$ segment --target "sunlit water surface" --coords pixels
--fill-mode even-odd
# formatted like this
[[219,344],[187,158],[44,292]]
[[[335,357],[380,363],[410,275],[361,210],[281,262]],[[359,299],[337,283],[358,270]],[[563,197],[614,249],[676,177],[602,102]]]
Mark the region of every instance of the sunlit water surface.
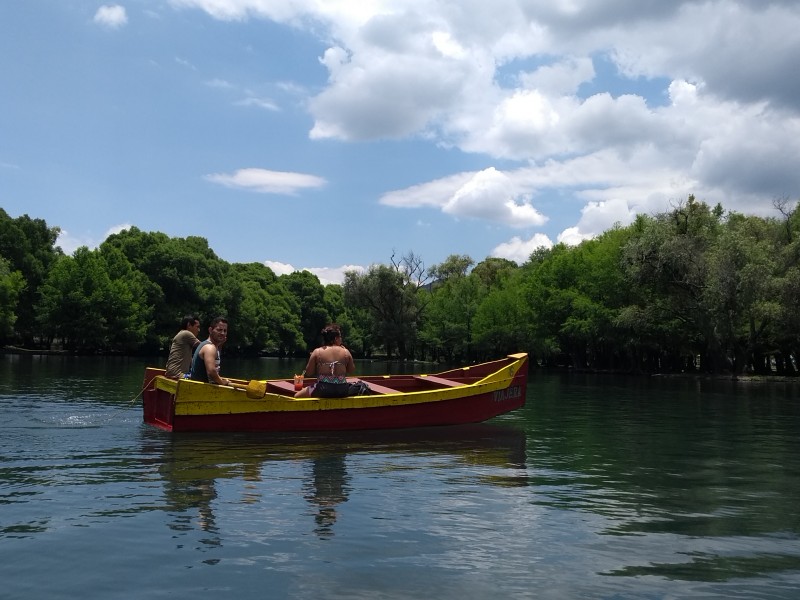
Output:
[[[131,359],[0,356],[0,599],[228,598],[455,599],[514,598],[800,598],[800,388],[797,383],[752,383],[674,378],[625,378],[531,374],[526,408],[481,425],[449,428],[336,434],[169,434],[142,424],[140,393],[145,360]],[[300,363],[265,360],[223,362],[226,374],[245,377],[291,376]],[[400,372],[397,365],[358,363],[359,372]],[[440,370],[429,365],[405,366],[406,371]]]

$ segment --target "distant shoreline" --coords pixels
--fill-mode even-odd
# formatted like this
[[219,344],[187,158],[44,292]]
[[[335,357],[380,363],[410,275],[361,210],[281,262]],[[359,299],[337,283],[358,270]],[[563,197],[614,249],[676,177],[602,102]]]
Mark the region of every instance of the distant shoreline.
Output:
[[0,354],[38,355],[71,355],[67,350],[54,350],[30,349],[13,346],[5,346],[0,349]]
[[[723,373],[717,374],[701,372],[665,373],[654,373],[583,369],[576,369],[564,366],[544,367],[534,364],[532,369],[540,372],[565,373],[577,375],[620,375],[624,376],[697,379],[727,380],[748,383],[795,383],[800,382],[800,375],[785,375],[739,374]],[[116,353],[102,354],[87,354],[73,353],[66,350],[55,350],[29,349],[10,345],[0,348],[0,354],[31,356],[44,355],[76,357],[86,356],[93,357],[107,356],[126,357],[139,356],[134,354],[129,355]],[[356,362],[404,362],[418,364],[438,364],[427,361],[389,359],[384,356],[373,356],[369,358],[355,358]],[[304,357],[284,357],[262,356],[260,358],[291,359],[297,360]]]

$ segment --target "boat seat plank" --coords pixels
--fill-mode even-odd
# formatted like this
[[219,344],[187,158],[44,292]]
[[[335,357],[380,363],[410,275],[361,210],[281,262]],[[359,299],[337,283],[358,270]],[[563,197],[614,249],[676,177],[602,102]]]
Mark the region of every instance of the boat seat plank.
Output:
[[[295,391],[293,382],[283,381],[268,381],[268,387],[280,389],[280,393],[289,392],[294,395]],[[384,386],[371,382],[367,382],[373,392],[383,394],[395,394],[400,393],[398,390]],[[355,379],[347,381],[353,382],[356,381]]]
[[[396,394],[401,393],[400,391],[386,386],[383,386],[378,383],[371,381],[365,381],[369,386],[371,390],[375,393],[382,394]],[[348,383],[355,383],[360,380],[357,378],[347,378]]]
[[374,393],[387,394],[397,394],[401,392],[395,389],[380,385],[371,381],[366,382]]
[[295,390],[293,382],[285,381],[268,381],[268,388],[277,388],[282,393],[289,392],[293,397]]
[[446,387],[453,387],[463,385],[463,382],[460,382],[443,378],[437,376],[429,375],[423,376],[419,375],[415,375],[414,379],[436,383]]

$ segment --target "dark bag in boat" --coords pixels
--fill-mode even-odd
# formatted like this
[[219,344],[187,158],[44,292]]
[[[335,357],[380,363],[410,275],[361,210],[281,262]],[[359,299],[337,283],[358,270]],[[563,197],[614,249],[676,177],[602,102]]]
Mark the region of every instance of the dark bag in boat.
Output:
[[371,395],[371,390],[368,384],[360,380],[349,384],[348,393],[347,395],[350,396]]

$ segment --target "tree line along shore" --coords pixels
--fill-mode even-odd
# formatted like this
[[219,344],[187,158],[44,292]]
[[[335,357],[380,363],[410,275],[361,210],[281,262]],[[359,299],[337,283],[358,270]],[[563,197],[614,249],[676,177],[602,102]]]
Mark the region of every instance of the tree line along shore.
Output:
[[225,353],[247,356],[302,357],[319,343],[319,332],[328,321],[342,325],[348,347],[356,357],[468,363],[522,351],[529,353],[532,366],[638,373],[697,373],[797,376],[800,357],[800,213],[797,202],[774,200],[774,216],[748,216],[711,206],[691,196],[661,214],[637,216],[632,224],[613,228],[576,246],[557,245],[535,250],[523,265],[493,256],[476,263],[470,256],[453,254],[442,263],[429,266],[413,252],[345,274],[344,283],[324,285],[308,270],[279,276],[263,263],[228,263],[217,256],[203,237],[176,238],[134,227],[112,235],[95,249],[81,247],[68,256],[55,244],[61,229],[29,215],[12,218],[0,207],[0,346],[18,352],[148,355],[165,353],[183,315],[198,314],[204,326],[216,315],[226,315],[231,327]]

